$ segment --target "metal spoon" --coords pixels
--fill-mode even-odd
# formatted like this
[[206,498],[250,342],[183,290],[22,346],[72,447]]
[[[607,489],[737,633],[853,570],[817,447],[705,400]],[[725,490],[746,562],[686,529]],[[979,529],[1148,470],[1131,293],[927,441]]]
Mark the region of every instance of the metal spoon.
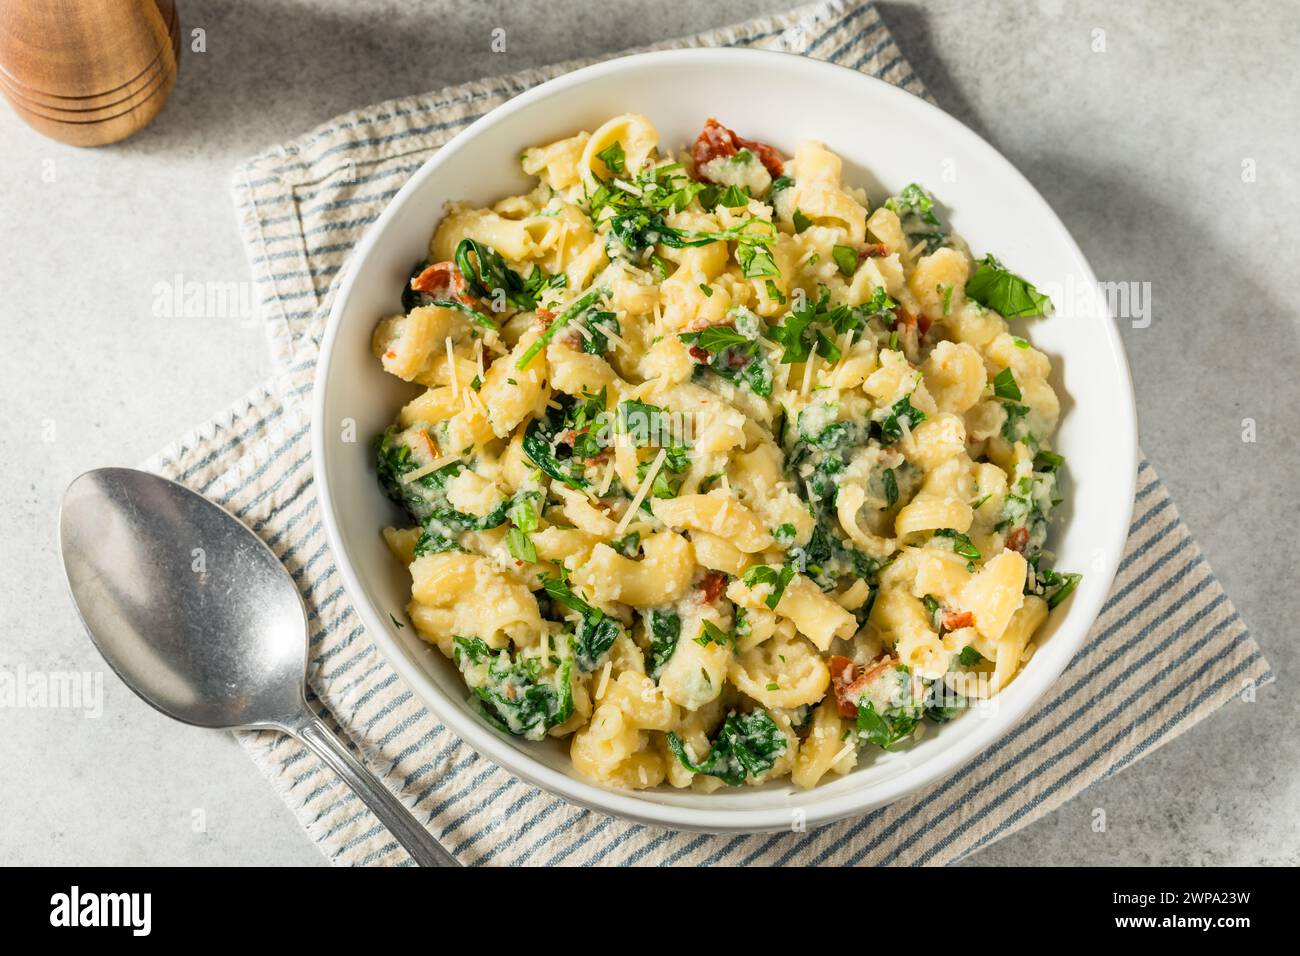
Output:
[[421,866],[459,866],[458,862],[356,758],[308,707],[305,697],[307,623],[302,599],[290,575],[268,547],[233,515],[182,485],[133,469],[103,468],[80,475],[66,490],[60,517],[60,547],[73,599],[95,645],[121,679],[149,704],[173,719],[207,728],[280,730],[296,736],[343,779]]

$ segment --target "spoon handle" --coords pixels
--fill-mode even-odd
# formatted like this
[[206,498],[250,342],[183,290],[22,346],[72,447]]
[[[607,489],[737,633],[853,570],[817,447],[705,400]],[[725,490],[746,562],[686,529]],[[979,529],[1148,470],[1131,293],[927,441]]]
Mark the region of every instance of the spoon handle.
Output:
[[425,867],[457,867],[461,865],[413,816],[382,783],[353,756],[333,732],[315,714],[306,714],[292,732],[343,779],[371,810],[418,864]]

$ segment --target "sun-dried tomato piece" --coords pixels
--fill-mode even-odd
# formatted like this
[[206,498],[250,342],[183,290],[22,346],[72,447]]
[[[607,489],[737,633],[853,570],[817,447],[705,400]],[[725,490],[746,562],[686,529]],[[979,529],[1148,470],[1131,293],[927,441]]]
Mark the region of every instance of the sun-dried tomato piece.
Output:
[[1012,531],[1008,536],[1006,544],[1011,550],[1023,553],[1027,545],[1029,534],[1027,528],[1021,527]]
[[412,290],[428,295],[436,299],[456,299],[464,293],[466,286],[464,278],[454,263],[450,261],[445,261],[428,265],[419,275],[411,279],[410,286]]
[[918,340],[925,336],[934,321],[923,314],[918,315],[900,307],[897,311],[897,319],[895,323],[895,328],[901,327],[907,329],[916,326]]
[[970,627],[974,625],[974,617],[972,612],[966,611],[959,612],[945,611],[942,622],[945,629],[951,631],[966,627]]
[[857,679],[857,668],[850,658],[836,655],[830,657],[828,663],[839,714],[844,717],[851,718],[856,717],[857,709],[856,702],[849,702],[845,696],[845,690]]
[[859,701],[869,685],[881,674],[896,663],[891,656],[887,655],[859,672],[846,684],[836,683],[836,669],[834,665],[836,658],[831,658],[832,682],[836,692],[839,713],[846,717],[857,717]]
[[784,174],[783,160],[775,148],[767,144],[745,139],[710,116],[692,148],[692,156],[697,177],[703,181],[712,182],[702,169],[708,162],[719,157],[728,158],[746,148],[756,155],[773,178]]
[[720,572],[713,571],[700,580],[699,586],[703,602],[711,604],[725,589],[727,581],[726,575]]

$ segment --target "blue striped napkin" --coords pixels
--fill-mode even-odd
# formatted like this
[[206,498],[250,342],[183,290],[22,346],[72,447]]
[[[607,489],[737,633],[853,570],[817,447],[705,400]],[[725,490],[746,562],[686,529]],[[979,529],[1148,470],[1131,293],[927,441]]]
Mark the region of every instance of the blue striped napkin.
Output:
[[[636,825],[570,805],[519,780],[474,752],[427,711],[380,654],[348,602],[325,539],[312,484],[308,407],[315,359],[336,278],[355,243],[413,171],[456,132],[517,93],[581,64],[570,63],[396,100],[351,113],[249,161],[235,173],[234,193],[277,372],[272,380],[151,459],[147,466],[218,500],[263,536],[299,582],[310,617],[309,685],[320,710],[355,744],[411,809],[467,864],[939,864],[959,859],[1057,807],[1091,783],[1115,773],[1201,720],[1240,693],[1273,679],[1271,671],[1189,535],[1150,464],[1142,461],[1131,536],[1112,594],[1086,645],[1036,711],[983,755],[939,785],[864,816],[810,832],[730,836],[684,833]],[[294,739],[270,733],[246,733],[240,741],[331,862],[348,865],[405,865],[410,859],[351,792]],[[833,0],[661,46],[751,46],[816,56],[881,77],[920,96],[928,96],[870,3]]]

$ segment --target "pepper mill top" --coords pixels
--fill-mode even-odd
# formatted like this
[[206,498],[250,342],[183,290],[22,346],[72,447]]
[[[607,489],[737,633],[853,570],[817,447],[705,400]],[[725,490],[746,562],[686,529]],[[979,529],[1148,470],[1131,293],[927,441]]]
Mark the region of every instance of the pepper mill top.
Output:
[[45,136],[76,146],[95,146],[120,141],[144,128],[162,109],[176,81],[180,50],[179,18],[174,0],[5,0],[0,3],[0,90],[22,119]]

